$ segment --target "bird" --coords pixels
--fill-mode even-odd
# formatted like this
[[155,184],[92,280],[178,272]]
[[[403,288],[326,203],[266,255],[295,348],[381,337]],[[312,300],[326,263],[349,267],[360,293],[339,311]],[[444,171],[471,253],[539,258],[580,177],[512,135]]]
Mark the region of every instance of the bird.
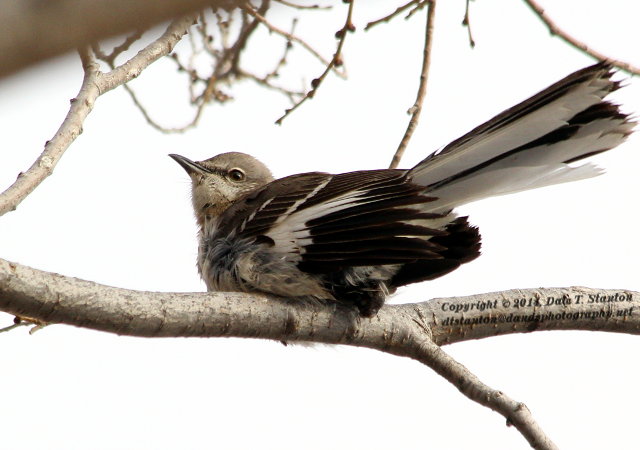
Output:
[[189,175],[192,185],[192,202],[198,228],[198,270],[209,291],[228,291],[270,294],[295,300],[342,304],[365,317],[374,317],[388,296],[404,285],[435,279],[480,256],[481,238],[478,228],[456,213],[456,207],[482,199],[597,176],[602,171],[591,163],[575,165],[579,161],[618,146],[631,134],[636,122],[616,104],[604,98],[620,87],[620,82],[611,79],[615,72],[610,62],[600,62],[571,74],[528,99],[503,112],[428,156],[411,169],[364,170],[338,174],[311,172],[275,179],[266,165],[248,154],[229,152],[196,162],[177,154],[170,155]]

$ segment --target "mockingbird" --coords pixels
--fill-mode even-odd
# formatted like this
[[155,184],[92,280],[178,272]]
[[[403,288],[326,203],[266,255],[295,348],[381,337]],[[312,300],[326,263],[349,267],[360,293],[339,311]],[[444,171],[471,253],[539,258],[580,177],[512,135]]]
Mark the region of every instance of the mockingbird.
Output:
[[299,174],[275,180],[266,166],[251,156],[241,153],[224,153],[198,163],[176,154],[169,155],[184,168],[192,180],[192,199],[199,230],[198,269],[209,291],[263,292],[290,298],[335,301],[356,306],[363,316],[373,316],[383,304],[386,296],[400,286],[439,277],[480,255],[480,233],[463,217],[458,217],[453,208],[476,200],[596,176],[601,171],[590,163],[576,166],[569,164],[620,145],[631,132],[635,123],[614,104],[603,98],[620,87],[609,64],[600,63],[575,72],[529,99],[505,111],[434,153],[409,170],[367,170],[335,175],[317,172]]

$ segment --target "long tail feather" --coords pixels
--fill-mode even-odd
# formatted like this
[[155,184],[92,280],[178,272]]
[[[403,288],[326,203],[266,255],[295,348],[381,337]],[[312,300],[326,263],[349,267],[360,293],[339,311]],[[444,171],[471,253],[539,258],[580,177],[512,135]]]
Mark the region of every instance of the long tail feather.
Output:
[[431,210],[443,210],[484,198],[597,176],[602,171],[590,164],[575,167],[568,164],[615,147],[624,141],[636,124],[614,104],[603,99],[609,94],[619,88],[619,82],[610,79],[614,73],[608,63],[599,63],[576,72],[527,100],[507,110],[428,157],[413,168],[409,174],[414,183],[425,186],[425,192],[440,199],[430,205]]

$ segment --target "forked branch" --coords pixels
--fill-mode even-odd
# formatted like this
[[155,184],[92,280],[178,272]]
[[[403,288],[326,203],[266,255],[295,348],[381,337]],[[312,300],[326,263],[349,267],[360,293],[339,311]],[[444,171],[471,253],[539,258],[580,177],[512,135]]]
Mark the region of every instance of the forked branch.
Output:
[[147,46],[127,62],[107,73],[101,73],[90,49],[84,48],[80,50],[80,54],[84,71],[84,79],[78,95],[71,100],[71,107],[60,127],[52,139],[46,142],[43,152],[26,172],[19,173],[15,182],[0,194],[0,215],[15,210],[18,204],[23,200],[52,173],[56,165],[66,150],[82,131],[82,125],[85,119],[92,109],[95,101],[99,96],[127,82],[136,77],[148,66],[163,56],[167,55],[186,32],[196,16],[187,16],[171,23],[162,36]]
[[245,337],[293,341],[306,341],[366,347],[419,360],[453,383],[467,397],[500,413],[521,432],[534,448],[551,449],[555,448],[533,420],[526,407],[482,383],[464,367],[450,358],[438,347],[443,344],[504,334],[556,329],[583,329],[640,334],[640,292],[571,288],[513,290],[459,298],[435,299],[421,303],[385,306],[371,319],[361,318],[355,311],[335,305],[306,304],[253,294],[233,293],[163,293],[126,290],[37,270],[0,259],[0,310],[41,322],[61,323],[126,335],[154,337],[164,336]]

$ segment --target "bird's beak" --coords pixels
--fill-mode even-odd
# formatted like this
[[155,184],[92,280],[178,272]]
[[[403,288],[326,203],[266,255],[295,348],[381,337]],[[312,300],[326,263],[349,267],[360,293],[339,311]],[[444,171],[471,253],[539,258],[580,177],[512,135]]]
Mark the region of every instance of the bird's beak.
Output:
[[183,156],[176,154],[169,154],[169,156],[177,162],[189,175],[200,174],[208,173],[209,172],[206,168],[199,164]]

